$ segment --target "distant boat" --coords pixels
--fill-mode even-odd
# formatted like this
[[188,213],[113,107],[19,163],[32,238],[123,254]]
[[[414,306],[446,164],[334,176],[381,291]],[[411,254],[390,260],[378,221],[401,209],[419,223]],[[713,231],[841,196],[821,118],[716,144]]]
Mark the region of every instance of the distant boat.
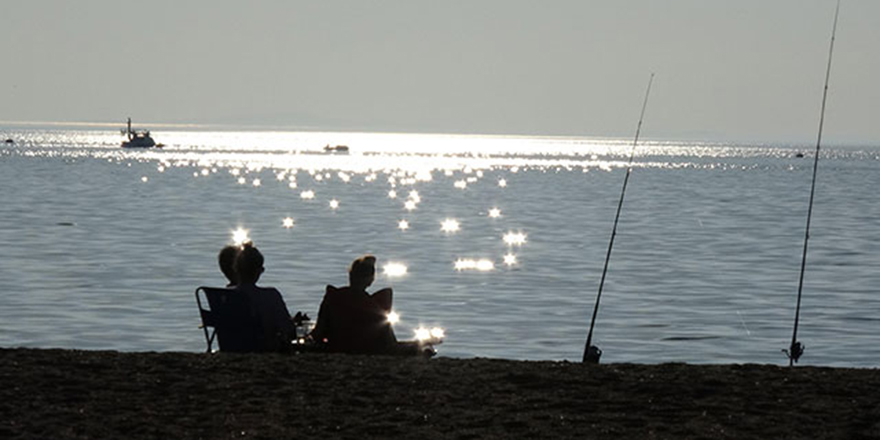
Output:
[[327,152],[334,153],[348,153],[349,151],[349,147],[345,145],[341,145],[331,146],[329,144],[324,147],[324,151]]
[[8,137],[5,141],[5,143],[10,144],[14,144],[15,141],[13,139],[9,138]]
[[140,131],[133,131],[131,127],[131,118],[128,118],[127,125],[127,130],[123,133],[127,135],[128,141],[123,141],[121,145],[124,148],[142,148],[161,147],[162,143],[157,145],[150,135],[150,132],[146,130]]

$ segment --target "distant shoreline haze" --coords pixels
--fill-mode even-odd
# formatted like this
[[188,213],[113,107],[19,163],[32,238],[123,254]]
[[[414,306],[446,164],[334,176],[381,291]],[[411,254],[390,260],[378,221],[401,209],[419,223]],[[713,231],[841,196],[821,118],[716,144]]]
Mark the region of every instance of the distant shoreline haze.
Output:
[[[683,0],[610,2],[601,0],[560,0],[549,3],[503,0],[424,2],[317,2],[305,0],[245,3],[228,0],[142,3],[99,0],[76,2],[46,0],[37,2],[5,1],[0,16],[0,53],[5,67],[0,85],[0,121],[122,122],[129,116],[137,126],[157,130],[170,123],[219,130],[288,130],[620,137],[634,136],[647,79],[656,73],[642,131],[644,138],[709,141],[810,143],[815,142],[836,0],[713,1]],[[880,57],[876,56],[880,32],[880,0],[844,0],[841,6],[829,86],[824,139],[833,143],[880,144]],[[131,32],[132,20],[148,22],[149,30]]]
[[[155,131],[209,131],[226,132],[230,131],[277,132],[375,133],[390,133],[436,135],[541,138],[560,138],[625,140],[632,139],[634,133],[610,134],[564,133],[478,132],[452,130],[444,131],[430,131],[411,129],[374,129],[363,127],[308,126],[291,124],[265,125],[255,124],[156,122],[132,120],[133,128]],[[677,134],[662,133],[653,135],[646,127],[640,137],[640,142],[656,141],[661,142],[698,142],[748,144],[789,145],[801,147],[815,145],[817,135],[784,138],[780,137],[757,138],[746,136],[725,137],[706,132],[696,132]],[[53,129],[96,130],[114,130],[125,129],[125,119],[118,121],[18,121],[10,120],[0,121],[0,138],[4,133],[16,130]],[[822,146],[854,146],[865,147],[880,146],[880,140],[829,136],[826,131],[822,141]]]

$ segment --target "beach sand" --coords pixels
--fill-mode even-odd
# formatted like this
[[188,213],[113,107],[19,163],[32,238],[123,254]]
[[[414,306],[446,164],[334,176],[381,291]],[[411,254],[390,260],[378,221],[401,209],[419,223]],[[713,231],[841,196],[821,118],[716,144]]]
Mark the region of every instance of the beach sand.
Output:
[[167,439],[260,438],[455,438],[660,438],[679,439],[814,438],[855,439],[880,438],[880,370],[753,365],[619,364],[589,365],[564,362],[532,362],[486,359],[433,359],[307,354],[285,356],[181,353],[129,353],[48,349],[0,349],[0,438],[163,438]]

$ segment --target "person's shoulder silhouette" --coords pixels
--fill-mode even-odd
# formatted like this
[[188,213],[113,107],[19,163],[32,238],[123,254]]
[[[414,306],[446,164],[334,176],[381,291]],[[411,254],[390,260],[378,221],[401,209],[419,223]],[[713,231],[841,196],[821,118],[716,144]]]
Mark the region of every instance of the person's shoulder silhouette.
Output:
[[295,336],[295,326],[285,303],[279,291],[271,287],[260,287],[256,284],[265,269],[263,255],[251,244],[246,244],[237,255],[234,266],[238,284],[234,289],[247,297],[251,307],[261,324],[264,338],[263,343],[263,351],[283,351],[289,348],[289,343]]

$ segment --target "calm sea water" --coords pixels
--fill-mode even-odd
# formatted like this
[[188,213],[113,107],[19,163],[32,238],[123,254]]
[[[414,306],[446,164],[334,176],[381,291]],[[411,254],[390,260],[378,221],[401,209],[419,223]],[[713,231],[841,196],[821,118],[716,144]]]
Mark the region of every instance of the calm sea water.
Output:
[[[267,259],[262,283],[280,288],[291,311],[303,310],[315,317],[325,284],[345,285],[347,263],[365,253],[377,255],[380,266],[394,262],[407,268],[405,275],[379,274],[375,287],[392,286],[401,322],[395,327],[400,338],[408,338],[419,325],[444,327],[448,338],[440,348],[443,356],[580,360],[630,149],[629,140],[385,134],[265,132],[153,132],[164,150],[126,151],[119,148],[120,136],[112,131],[21,130],[4,132],[18,142],[0,146],[0,285],[0,346],[59,347],[88,349],[201,351],[205,349],[193,293],[198,285],[224,285],[215,257],[237,228],[245,229]],[[593,339],[604,351],[603,362],[788,363],[780,350],[790,343],[812,164],[810,146],[646,142],[638,148]],[[806,347],[802,365],[880,366],[876,334],[880,320],[880,148],[840,146],[822,149],[799,336]],[[324,154],[326,145],[348,144],[350,154]]]

